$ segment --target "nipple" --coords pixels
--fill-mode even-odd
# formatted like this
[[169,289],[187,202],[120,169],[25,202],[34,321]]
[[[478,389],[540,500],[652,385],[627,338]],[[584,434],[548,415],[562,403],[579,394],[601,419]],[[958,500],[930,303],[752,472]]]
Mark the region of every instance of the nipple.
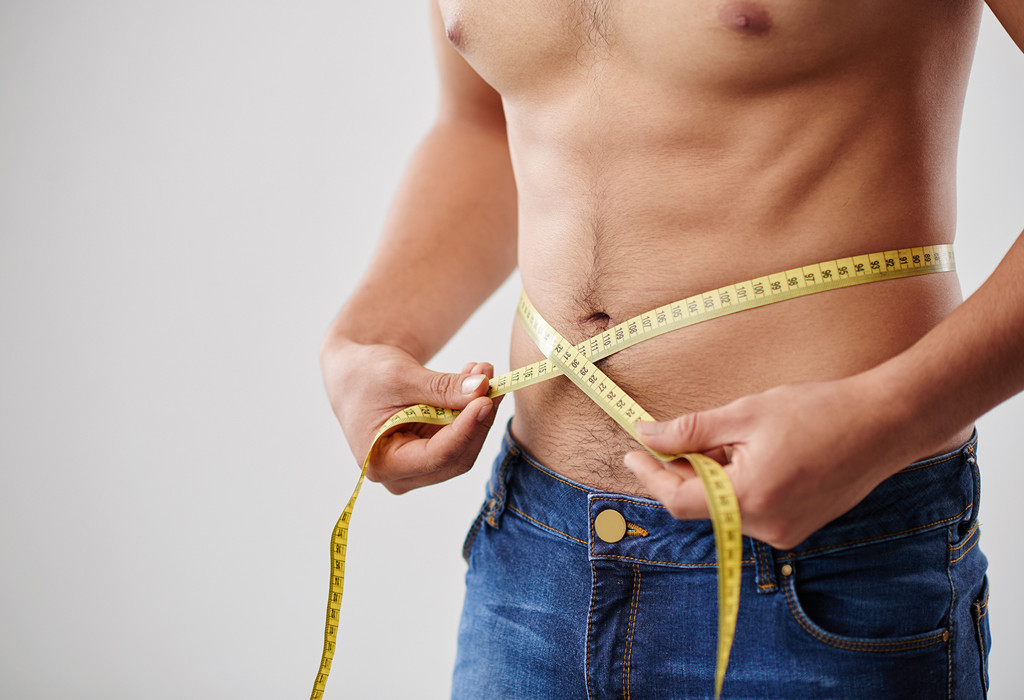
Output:
[[445,27],[447,38],[452,45],[458,49],[462,49],[464,42],[464,36],[462,23],[459,17],[453,15],[450,19],[446,19],[445,23]]
[[719,18],[729,28],[742,34],[755,36],[767,33],[772,25],[769,13],[757,4],[750,2],[730,2],[719,9]]

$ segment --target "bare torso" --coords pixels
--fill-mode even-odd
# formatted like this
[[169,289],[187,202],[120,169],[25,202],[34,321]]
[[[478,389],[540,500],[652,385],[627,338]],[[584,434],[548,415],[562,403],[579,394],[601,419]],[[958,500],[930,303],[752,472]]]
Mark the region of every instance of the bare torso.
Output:
[[[960,115],[982,7],[977,0],[769,0],[757,3],[699,0],[440,0],[450,39],[472,65],[502,95],[519,198],[519,266],[525,288],[540,313],[574,343],[659,305],[732,282],[848,255],[951,242],[955,232],[955,165]],[[945,273],[829,292],[722,318],[640,344],[602,362],[602,368],[658,419],[705,409],[784,383],[839,378],[869,368],[909,347],[961,302],[956,275]],[[565,476],[612,491],[639,492],[632,476],[622,465],[622,453],[636,448],[622,430],[561,377],[517,392],[513,434],[534,457]],[[540,359],[540,353],[517,325],[513,335],[512,367]],[[950,435],[949,447],[967,438]]]

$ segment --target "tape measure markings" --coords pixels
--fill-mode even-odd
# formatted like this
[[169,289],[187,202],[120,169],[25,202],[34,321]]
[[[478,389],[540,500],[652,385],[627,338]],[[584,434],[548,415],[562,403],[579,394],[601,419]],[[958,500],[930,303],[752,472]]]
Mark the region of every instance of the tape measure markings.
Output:
[[[896,250],[838,259],[776,273],[695,295],[642,313],[573,346],[542,318],[523,292],[518,307],[518,317],[546,358],[492,379],[487,396],[493,398],[565,374],[637,440],[633,422],[654,419],[593,363],[644,340],[694,324],[770,304],[825,291],[879,281],[955,270],[955,258],[950,244]],[[701,454],[684,455],[703,483],[714,530],[719,569],[719,647],[716,665],[716,698],[720,694],[738,610],[740,568],[738,564],[742,550],[739,509],[729,480],[720,464]],[[365,460],[355,488],[331,535],[331,578],[322,659],[310,700],[321,700],[334,656],[343,587],[348,530],[353,508],[378,441],[389,429],[405,423],[451,424],[461,411],[422,404],[396,411],[378,430]],[[677,457],[654,453],[657,458],[668,461]]]
[[[644,447],[664,462],[682,458],[690,462],[702,483],[713,526],[719,572],[718,581],[719,625],[716,658],[715,698],[719,698],[734,636],[739,604],[742,549],[740,512],[734,490],[722,466],[712,459],[700,454],[666,455]],[[539,346],[542,338],[553,345],[548,355],[577,386],[640,443],[634,424],[639,421],[654,421],[653,417],[611,379],[584,356],[581,351],[566,340],[535,312],[524,291],[519,304],[521,318],[527,318],[526,330]],[[651,324],[641,323],[643,327],[654,328]]]

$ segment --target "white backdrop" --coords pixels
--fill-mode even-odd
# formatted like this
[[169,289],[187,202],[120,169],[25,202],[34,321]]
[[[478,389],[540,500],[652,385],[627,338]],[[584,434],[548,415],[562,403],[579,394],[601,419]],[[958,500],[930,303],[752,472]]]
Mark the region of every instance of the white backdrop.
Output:
[[[329,533],[358,473],[322,390],[316,353],[322,332],[363,271],[405,159],[431,122],[436,100],[425,2],[228,2],[0,1],[0,697],[21,699],[306,698],[318,665],[326,597]],[[481,501],[494,439],[476,469],[459,480],[397,498],[375,485],[365,487],[353,521],[341,641],[327,698],[446,698],[462,591],[461,540]],[[978,288],[1024,225],[1024,58],[987,15],[968,99],[961,150],[958,261],[966,293]],[[1024,625],[1024,601],[1014,599],[1024,571],[1019,552],[1024,400],[1020,396],[981,420],[984,546],[991,560],[992,698],[1007,698],[1024,686],[1020,630]],[[468,360],[485,360],[507,370],[507,343],[518,286],[513,277],[430,365],[455,372]]]

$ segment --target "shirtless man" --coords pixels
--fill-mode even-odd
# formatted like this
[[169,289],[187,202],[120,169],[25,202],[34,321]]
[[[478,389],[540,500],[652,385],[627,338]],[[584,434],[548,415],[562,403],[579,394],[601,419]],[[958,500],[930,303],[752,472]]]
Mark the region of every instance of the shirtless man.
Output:
[[[953,242],[955,231],[955,166],[960,116],[981,13],[981,0],[718,1],[546,0],[440,0],[434,19],[442,101],[437,121],[410,163],[372,266],[323,341],[322,364],[333,407],[357,458],[362,460],[379,425],[398,409],[419,403],[463,409],[452,426],[403,428],[383,441],[367,475],[396,494],[449,479],[470,469],[496,413],[486,394],[491,365],[471,362],[461,374],[434,373],[422,366],[518,265],[526,292],[540,314],[572,343],[663,304],[739,281],[839,257]],[[723,697],[982,697],[987,647],[985,560],[978,547],[973,420],[1024,388],[1024,242],[1020,238],[987,283],[963,304],[955,273],[940,273],[837,290],[758,308],[651,339],[600,362],[600,367],[661,422],[641,433],[648,446],[665,453],[708,452],[724,460],[739,501],[746,540],[739,625]],[[684,469],[657,462],[563,377],[522,390],[481,516],[467,537],[468,586],[453,693],[454,697],[673,698],[709,696],[714,670],[714,557],[702,488]],[[630,530],[619,544],[595,538],[590,518],[616,501]],[[989,5],[1019,46],[1024,46],[1024,4],[990,0]],[[518,368],[543,357],[516,323],[510,365]]]

